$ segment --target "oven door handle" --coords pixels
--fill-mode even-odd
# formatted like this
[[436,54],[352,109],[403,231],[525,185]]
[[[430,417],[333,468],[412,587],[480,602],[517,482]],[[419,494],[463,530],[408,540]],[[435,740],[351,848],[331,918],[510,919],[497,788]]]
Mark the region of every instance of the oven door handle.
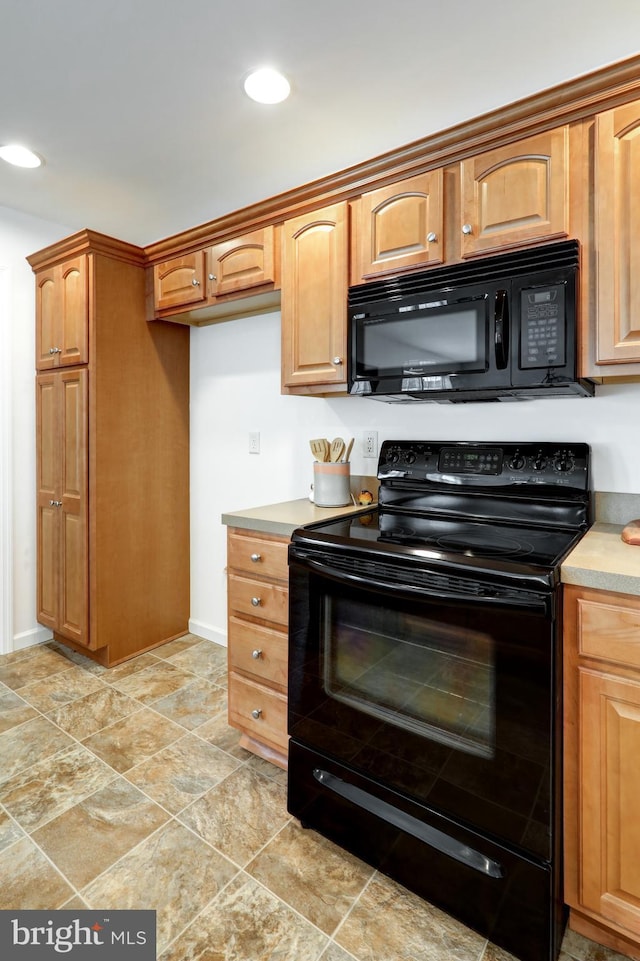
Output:
[[[449,576],[445,574],[435,576],[440,582],[433,585],[419,584],[411,584],[404,580],[390,580],[376,577],[368,572],[366,577],[332,567],[308,556],[303,558],[299,554],[297,560],[323,576],[328,577],[340,583],[349,583],[361,588],[374,588],[389,594],[393,594],[401,592],[412,596],[431,597],[438,601],[472,603],[490,606],[509,606],[547,616],[553,609],[553,599],[551,595],[540,594],[524,589],[487,584],[469,579],[469,592],[457,590],[444,586]],[[459,582],[461,578],[453,576],[450,580]]]

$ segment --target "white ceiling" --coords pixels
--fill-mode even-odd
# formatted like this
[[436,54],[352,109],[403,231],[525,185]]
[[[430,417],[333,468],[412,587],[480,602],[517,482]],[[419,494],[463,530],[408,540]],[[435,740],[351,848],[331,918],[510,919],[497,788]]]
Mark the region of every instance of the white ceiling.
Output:
[[[87,227],[144,245],[355,164],[487,111],[637,53],[640,46],[640,3],[636,0],[438,0],[235,0],[186,0],[182,4],[158,0],[0,0],[0,143],[22,142],[46,158],[45,166],[31,172],[0,163],[0,204],[76,229]],[[261,106],[247,100],[241,85],[250,68],[267,64],[279,67],[290,79],[293,94],[283,105]]]

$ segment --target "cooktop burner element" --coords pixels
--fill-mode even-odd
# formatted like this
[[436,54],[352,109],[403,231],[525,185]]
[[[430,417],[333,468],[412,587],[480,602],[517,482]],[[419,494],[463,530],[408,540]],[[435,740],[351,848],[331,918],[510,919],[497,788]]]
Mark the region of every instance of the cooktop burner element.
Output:
[[437,538],[435,541],[436,545],[446,550],[459,550],[473,554],[477,552],[486,555],[501,555],[511,557],[525,556],[533,551],[533,547],[520,540],[504,537],[496,532],[491,543],[487,543],[482,533],[475,531],[465,531],[458,534],[453,534]]

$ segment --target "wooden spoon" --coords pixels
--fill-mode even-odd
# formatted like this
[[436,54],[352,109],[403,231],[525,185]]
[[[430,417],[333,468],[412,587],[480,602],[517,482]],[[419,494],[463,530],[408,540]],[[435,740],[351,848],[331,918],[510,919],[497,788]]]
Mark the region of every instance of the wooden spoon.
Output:
[[353,446],[354,442],[354,438],[351,438],[347,445],[343,458],[343,462],[349,462],[350,456]]
[[339,462],[343,455],[345,448],[344,440],[340,437],[336,437],[331,443],[330,448],[330,461],[333,463]]
[[324,461],[326,458],[326,453],[328,449],[328,442],[322,438],[316,438],[309,441],[311,451],[314,457],[318,461]]

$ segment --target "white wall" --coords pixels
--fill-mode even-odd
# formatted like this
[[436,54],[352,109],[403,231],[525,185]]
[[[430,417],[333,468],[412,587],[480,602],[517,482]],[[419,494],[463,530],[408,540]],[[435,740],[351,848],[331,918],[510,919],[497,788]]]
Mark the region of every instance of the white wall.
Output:
[[[307,496],[312,478],[312,458],[307,441],[314,436],[356,436],[351,466],[354,474],[374,474],[376,462],[361,457],[360,436],[365,429],[377,429],[380,443],[384,438],[515,441],[531,439],[589,443],[592,447],[594,490],[640,494],[640,446],[637,441],[640,412],[640,384],[598,387],[596,398],[570,398],[508,403],[449,405],[420,404],[410,407],[357,398],[325,398],[280,396],[280,315],[273,313],[191,330],[191,563],[192,567],[191,630],[226,643],[226,602],[225,598],[226,530],[220,522],[221,513]],[[248,431],[261,432],[261,454],[248,454]]]
[[0,637],[0,651],[26,646],[51,635],[35,622],[35,393],[34,383],[35,361],[35,296],[34,277],[26,256],[71,233],[70,228],[25,215],[0,206],[0,263],[8,277],[8,293],[0,319],[0,348],[12,361],[2,366],[0,375],[11,380],[9,393],[11,410],[10,438],[1,437],[0,456],[8,449],[11,463],[9,471],[12,529],[7,531],[5,520],[0,531],[0,551],[7,543],[12,544],[12,562],[8,580],[13,582],[13,599],[3,598],[2,608],[13,608],[12,638]]

